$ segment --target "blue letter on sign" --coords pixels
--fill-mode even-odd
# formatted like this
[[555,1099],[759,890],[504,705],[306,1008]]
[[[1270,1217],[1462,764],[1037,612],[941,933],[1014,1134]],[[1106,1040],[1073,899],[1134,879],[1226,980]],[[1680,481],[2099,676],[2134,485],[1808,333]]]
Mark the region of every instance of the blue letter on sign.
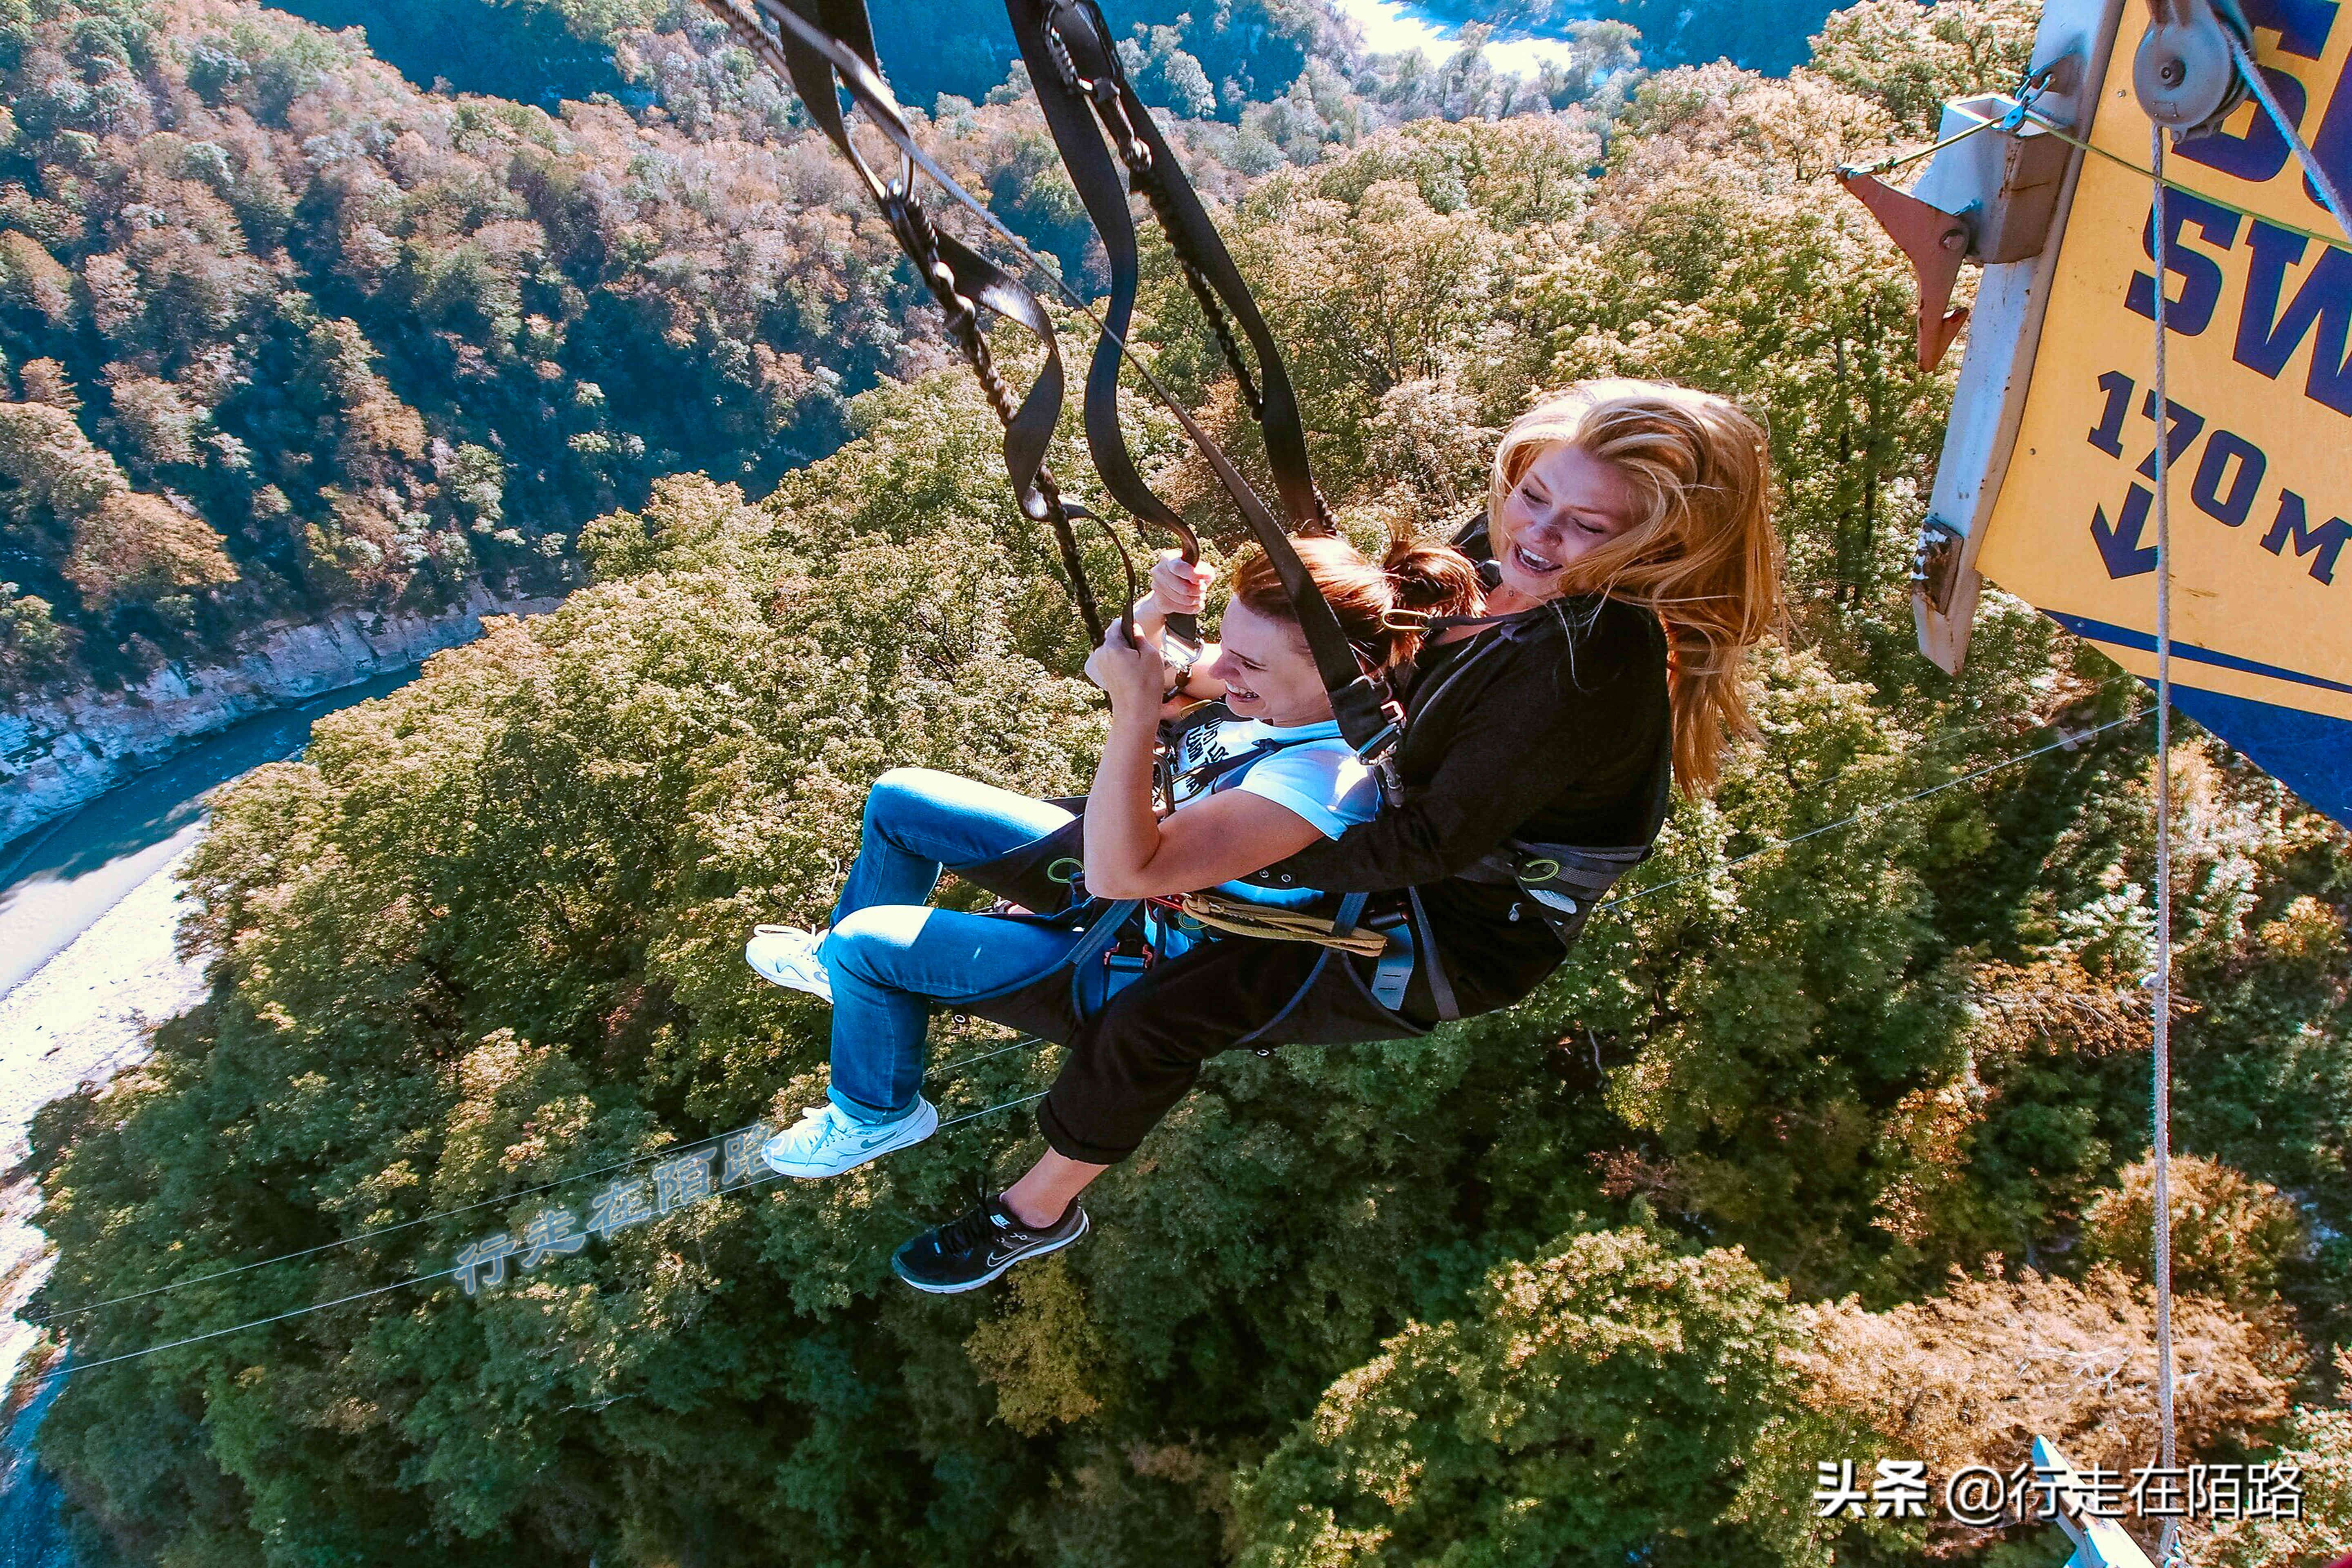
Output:
[[2313,360],[2305,381],[2308,396],[2341,413],[2352,416],[2352,366],[2346,365],[2347,328],[2352,326],[2352,254],[2329,245],[2282,313],[2279,303],[2287,267],[2300,263],[2309,246],[2305,238],[2257,220],[2251,234],[2252,258],[2233,352],[2235,361],[2275,380],[2307,336],[2313,339]]
[[2264,549],[2280,555],[2291,542],[2298,557],[2308,554],[2314,557],[2308,573],[2314,579],[2331,586],[2337,558],[2347,540],[2352,540],[2352,525],[2337,517],[2315,529],[2308,526],[2305,503],[2300,496],[2291,491],[2284,492],[2280,509],[2273,524],[2261,542]]
[[[2183,192],[2167,191],[2167,272],[2182,279],[2179,300],[2168,303],[2167,329],[2184,337],[2200,334],[2210,323],[2222,287],[2222,275],[2216,261],[2181,243],[2182,229],[2192,221],[2202,237],[2224,251],[2233,247],[2241,221],[2240,215]],[[2147,273],[2135,273],[2128,286],[2126,303],[2129,310],[2154,320],[2153,277]],[[2153,210],[2143,225],[2143,249],[2152,258],[2154,252]]]

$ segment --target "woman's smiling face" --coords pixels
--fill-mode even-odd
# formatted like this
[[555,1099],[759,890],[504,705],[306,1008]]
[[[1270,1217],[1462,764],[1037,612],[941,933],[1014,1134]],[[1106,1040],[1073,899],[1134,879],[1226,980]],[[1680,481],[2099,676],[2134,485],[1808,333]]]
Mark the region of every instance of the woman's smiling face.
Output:
[[1506,588],[1533,604],[1559,595],[1562,569],[1603,542],[1624,532],[1633,522],[1640,504],[1633,485],[1622,469],[1573,446],[1558,442],[1538,450],[1496,511],[1490,543]]
[[1298,627],[1260,614],[1237,598],[1228,605],[1219,628],[1219,654],[1202,671],[1226,687],[1223,702],[1235,716],[1286,727],[1320,721],[1331,716],[1330,700]]

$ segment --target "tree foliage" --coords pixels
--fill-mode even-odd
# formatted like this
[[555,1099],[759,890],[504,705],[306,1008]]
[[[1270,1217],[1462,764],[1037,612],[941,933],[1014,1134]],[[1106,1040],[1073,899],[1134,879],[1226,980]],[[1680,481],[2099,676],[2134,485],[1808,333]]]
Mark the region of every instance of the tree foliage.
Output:
[[[1769,421],[1797,626],[1753,668],[1763,731],[1525,1005],[1408,1041],[1220,1059],[1133,1160],[1088,1192],[1089,1240],[996,1293],[919,1300],[888,1279],[888,1249],[1034,1150],[1013,1104],[1044,1088],[1054,1058],[943,1018],[931,1090],[969,1122],[835,1182],[739,1190],[546,1261],[472,1299],[438,1279],[76,1375],[43,1438],[94,1547],[123,1562],[610,1563],[1890,1563],[1937,1551],[2013,1563],[2025,1541],[1930,1540],[1916,1521],[1814,1521],[1804,1501],[1818,1458],[2005,1458],[2029,1430],[2145,1463],[2149,1304],[2129,1238],[2145,1190],[2153,844],[2137,686],[1995,594],[1957,682],[1913,652],[1905,577],[1949,386],[1912,368],[1904,264],[1826,177],[1896,135],[1895,109],[1814,73],[1774,82],[1718,66],[1654,76],[1624,105],[1376,131],[1261,176],[1210,163],[1203,181],[1292,360],[1324,484],[1344,525],[1446,528],[1477,500],[1493,435],[1538,388],[1598,372],[1677,376],[1740,396]],[[71,1321],[87,1362],[443,1271],[464,1244],[564,1202],[584,1215],[602,1169],[796,1111],[822,1089],[826,1015],[754,979],[738,955],[756,921],[822,916],[879,772],[928,763],[1035,793],[1076,787],[1099,732],[1053,549],[1005,496],[994,422],[967,378],[911,350],[846,406],[847,444],[746,494],[740,471],[648,476],[580,531],[590,583],[551,616],[499,623],[393,696],[323,721],[308,752],[230,791],[196,859],[188,949],[213,960],[214,992],[133,1074],[46,1110],[34,1134],[57,1264],[43,1307],[137,1297]],[[2341,1468],[2325,1352],[2352,1331],[2347,837],[2193,732],[2178,748],[2176,1110],[2182,1180],[2184,1432],[2201,1458],[2293,1451]],[[515,444],[447,436],[352,298],[301,318],[298,380],[341,410],[327,434],[396,474],[416,426],[458,535],[533,516]],[[1249,465],[1260,455],[1207,325],[1160,252],[1136,326],[1142,352]],[[167,452],[193,401],[61,356],[25,394],[52,411],[129,388],[142,443]],[[400,529],[383,482],[280,490],[320,553]],[[1128,405],[1144,468],[1223,548],[1237,538],[1166,416]],[[505,121],[475,105],[474,140],[552,169],[607,109]],[[847,279],[828,331],[895,320],[855,223],[816,205]],[[941,106],[942,145],[983,171],[1028,131],[1013,105]],[[445,322],[533,310],[445,257]],[[648,130],[646,175],[708,194],[721,165]],[[627,264],[649,301],[687,298],[656,247]],[[819,173],[782,132],[745,166]],[[2303,1547],[2240,1531],[2229,1549],[2273,1568]],[[140,1296],[273,1255],[341,1243],[291,1261]],[[2117,726],[2012,767],[2002,759],[2115,720]],[[16,589],[5,648],[40,618]]]

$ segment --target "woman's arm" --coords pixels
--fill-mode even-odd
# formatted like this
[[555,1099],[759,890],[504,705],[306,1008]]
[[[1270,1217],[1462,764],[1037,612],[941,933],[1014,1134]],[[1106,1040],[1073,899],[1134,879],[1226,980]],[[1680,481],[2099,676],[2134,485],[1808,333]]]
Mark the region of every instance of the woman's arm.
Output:
[[1555,637],[1535,637],[1511,649],[1509,665],[1481,688],[1442,731],[1424,726],[1407,742],[1408,752],[1433,745],[1443,749],[1435,766],[1409,784],[1404,801],[1333,840],[1309,844],[1283,866],[1300,884],[1335,892],[1385,890],[1434,882],[1462,871],[1501,846],[1520,826],[1579,782],[1616,763],[1629,748],[1652,755],[1663,723],[1664,639],[1635,628],[1609,647],[1582,641],[1576,650],[1578,679],[1558,679],[1564,647]]
[[1153,763],[1163,666],[1154,647],[1131,648],[1113,626],[1087,665],[1087,674],[1110,695],[1112,726],[1088,798],[1083,830],[1086,887],[1099,898],[1134,899],[1197,890],[1251,873],[1295,853],[1323,836],[1314,823],[1274,801],[1241,790],[1222,792],[1160,820],[1153,812]]

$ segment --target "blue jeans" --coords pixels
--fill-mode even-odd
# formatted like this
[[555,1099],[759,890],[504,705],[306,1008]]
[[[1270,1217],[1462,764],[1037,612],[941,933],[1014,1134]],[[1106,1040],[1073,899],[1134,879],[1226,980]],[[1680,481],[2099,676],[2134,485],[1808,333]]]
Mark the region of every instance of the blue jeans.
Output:
[[1073,819],[1070,813],[1052,805],[929,769],[895,769],[875,783],[866,802],[859,850],[832,915],[831,929],[820,950],[829,973],[834,999],[829,1100],[846,1115],[866,1124],[896,1121],[914,1110],[925,1068],[930,1004],[966,1001],[1002,992],[1052,968],[1076,944],[1080,933],[924,906],[942,871],[988,861],[1047,835]]

